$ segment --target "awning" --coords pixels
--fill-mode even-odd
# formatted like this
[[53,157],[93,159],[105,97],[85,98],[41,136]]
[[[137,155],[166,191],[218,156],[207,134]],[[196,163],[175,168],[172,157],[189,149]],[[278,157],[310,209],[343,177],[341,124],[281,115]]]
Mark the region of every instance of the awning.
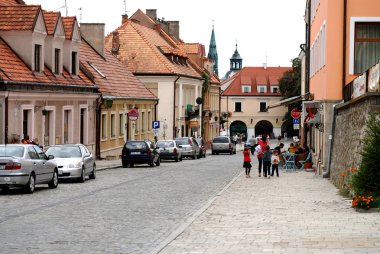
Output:
[[269,105],[266,109],[266,110],[277,107],[281,106],[285,106],[302,100],[304,96],[299,95],[297,96],[291,97],[280,101],[271,105]]

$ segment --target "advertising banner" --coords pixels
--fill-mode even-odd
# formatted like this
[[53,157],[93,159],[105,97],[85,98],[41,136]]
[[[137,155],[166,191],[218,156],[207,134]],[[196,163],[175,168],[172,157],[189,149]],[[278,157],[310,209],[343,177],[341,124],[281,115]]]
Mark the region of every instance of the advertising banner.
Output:
[[380,63],[378,63],[369,70],[368,85],[368,91],[371,92],[379,92],[380,90],[379,79],[380,75]]
[[353,90],[352,99],[356,98],[364,94],[365,94],[366,82],[366,73],[365,73],[360,76],[357,77],[353,82]]
[[305,101],[303,102],[302,113],[302,122],[305,123],[321,123],[322,106],[321,102],[317,101]]

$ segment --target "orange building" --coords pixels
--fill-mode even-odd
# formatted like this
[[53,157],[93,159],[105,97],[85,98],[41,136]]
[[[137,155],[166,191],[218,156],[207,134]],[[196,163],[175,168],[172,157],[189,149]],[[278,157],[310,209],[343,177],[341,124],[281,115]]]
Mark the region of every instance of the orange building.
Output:
[[308,0],[306,6],[306,19],[308,35],[307,47],[310,51],[306,55],[307,68],[305,86],[305,93],[309,92],[314,95],[313,106],[319,117],[311,121],[305,109],[307,105],[304,105],[303,123],[309,123],[309,132],[307,136],[307,143],[315,150],[315,155],[319,160],[317,168],[320,175],[325,171],[328,163],[330,141],[332,137],[331,129],[333,117],[332,115],[334,106],[351,96],[347,85],[360,74],[367,70],[379,61],[380,57],[380,0],[343,0],[339,1],[323,0]]

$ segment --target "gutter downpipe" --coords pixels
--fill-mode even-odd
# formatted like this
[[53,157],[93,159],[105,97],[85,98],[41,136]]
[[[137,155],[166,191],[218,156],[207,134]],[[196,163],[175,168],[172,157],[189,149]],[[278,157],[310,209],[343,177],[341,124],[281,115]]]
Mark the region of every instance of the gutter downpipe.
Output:
[[103,100],[101,96],[99,96],[96,100],[96,114],[95,119],[96,117],[96,142],[95,147],[96,155],[95,153],[96,159],[100,159],[101,158],[100,147],[100,121],[101,111],[101,107],[103,104]]
[[[344,93],[345,82],[346,78],[346,44],[347,34],[346,30],[347,26],[346,24],[347,14],[347,0],[344,0],[343,3],[344,3],[343,14],[343,56],[342,77],[342,97]],[[328,171],[323,174],[323,178],[328,178],[330,177],[331,167],[331,161],[333,145],[333,137],[335,126],[335,122],[336,106],[345,102],[343,101],[345,100],[333,105],[332,115],[331,122],[332,120],[331,129],[331,137],[329,143],[329,150],[328,165],[327,170]]]
[[[175,116],[175,112],[176,96],[176,86],[177,82],[180,78],[180,75],[177,75],[177,77],[175,81],[174,82],[174,91],[173,98],[174,102],[173,109],[173,130],[172,128],[173,134],[173,141],[176,137],[176,130],[175,125],[176,121]],[[178,110],[180,111],[181,110],[178,106]],[[180,127],[181,126],[177,127],[180,128]],[[183,95],[178,95],[181,96]]]
[[[310,43],[311,23],[311,0],[309,0],[307,8],[308,8],[308,23],[306,26],[306,63],[305,82],[305,94],[309,94],[309,99],[310,97]],[[311,126],[308,127],[309,131],[306,130],[306,126],[304,124],[304,134],[306,141],[305,139],[305,144],[310,144],[307,146],[311,147],[311,139],[312,141],[311,134],[312,136]],[[310,136],[308,139],[307,136],[308,132]]]

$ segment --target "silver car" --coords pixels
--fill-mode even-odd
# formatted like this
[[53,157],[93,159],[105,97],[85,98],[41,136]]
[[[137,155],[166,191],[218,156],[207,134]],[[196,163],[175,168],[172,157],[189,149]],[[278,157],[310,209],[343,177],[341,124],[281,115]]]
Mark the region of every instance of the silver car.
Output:
[[221,153],[225,153],[236,154],[236,143],[232,141],[230,137],[224,136],[217,136],[219,137],[215,137],[212,142],[212,153],[213,155]]
[[62,145],[54,145],[48,148],[46,152],[47,155],[54,155],[54,160],[58,166],[59,178],[64,179],[76,179],[80,182],[85,182],[86,176],[89,176],[90,179],[96,179],[96,169],[95,158],[85,145],[81,144],[64,144]]
[[182,151],[178,146],[176,141],[174,140],[160,140],[156,142],[156,147],[159,151],[159,153],[160,159],[165,160],[165,159],[172,160],[177,161],[175,162],[182,161]]
[[0,145],[0,188],[4,189],[8,189],[11,187],[17,187],[22,186],[27,193],[33,193],[35,189],[35,184],[48,184],[49,188],[56,188],[58,185],[58,171],[57,164],[52,160],[55,156],[47,156],[38,146],[31,144],[8,144],[6,145]]
[[194,159],[195,159],[199,158],[200,154],[200,149],[197,142],[196,142],[195,138],[191,137],[183,137],[179,138],[176,138],[175,140],[180,148],[181,148],[183,157],[190,157]]

